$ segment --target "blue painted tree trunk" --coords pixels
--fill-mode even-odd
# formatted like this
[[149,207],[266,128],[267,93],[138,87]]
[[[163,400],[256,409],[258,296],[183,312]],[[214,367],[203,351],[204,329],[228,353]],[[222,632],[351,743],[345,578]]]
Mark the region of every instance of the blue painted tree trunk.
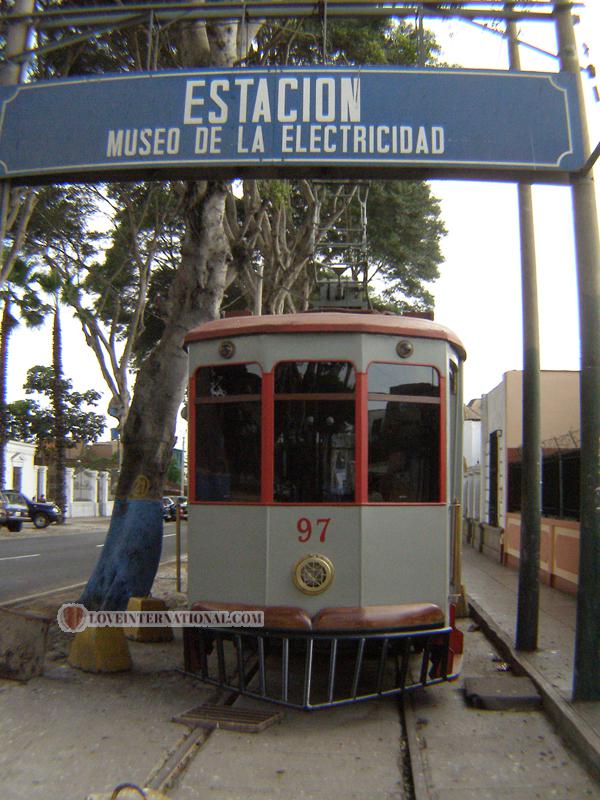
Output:
[[114,506],[109,531],[99,560],[80,599],[81,603],[89,610],[124,610],[131,596],[141,597],[149,595],[158,568],[162,547],[163,521],[161,500],[116,499]]

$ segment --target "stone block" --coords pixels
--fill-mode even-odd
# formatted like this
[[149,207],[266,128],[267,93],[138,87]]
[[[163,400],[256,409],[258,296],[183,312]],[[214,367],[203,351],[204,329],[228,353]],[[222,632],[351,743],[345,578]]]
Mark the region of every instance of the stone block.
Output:
[[43,673],[48,630],[52,620],[46,618],[7,609],[0,609],[0,678],[24,681]]
[[[124,627],[125,636],[129,639],[141,642],[161,642],[172,641],[174,637],[172,629],[168,626],[150,628],[134,626],[135,627]],[[150,597],[133,597],[129,599],[127,611],[167,611],[166,603],[162,599]]]
[[132,663],[127,642],[122,628],[104,627],[88,628],[76,634],[72,643],[67,662],[72,666],[85,671],[99,673],[129,671],[132,667]]

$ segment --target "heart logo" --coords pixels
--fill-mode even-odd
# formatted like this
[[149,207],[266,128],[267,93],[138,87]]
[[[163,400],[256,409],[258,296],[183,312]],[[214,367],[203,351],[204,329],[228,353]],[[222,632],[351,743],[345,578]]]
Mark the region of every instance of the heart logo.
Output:
[[63,604],[59,609],[57,617],[58,624],[63,632],[72,633],[76,633],[85,629],[87,622],[87,610],[82,604]]

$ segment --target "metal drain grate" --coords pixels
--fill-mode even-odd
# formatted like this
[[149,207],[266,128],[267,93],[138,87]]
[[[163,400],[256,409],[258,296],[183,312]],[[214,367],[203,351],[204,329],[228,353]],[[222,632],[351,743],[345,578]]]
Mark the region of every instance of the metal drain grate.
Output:
[[193,727],[200,727],[210,729],[224,729],[250,733],[260,732],[283,718],[283,713],[279,712],[241,709],[237,709],[226,706],[206,705],[191,709],[173,718],[173,721]]

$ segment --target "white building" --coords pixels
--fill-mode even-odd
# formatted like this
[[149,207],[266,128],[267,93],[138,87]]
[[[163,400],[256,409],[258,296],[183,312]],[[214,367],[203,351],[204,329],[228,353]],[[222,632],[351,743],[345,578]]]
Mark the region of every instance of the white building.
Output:
[[6,451],[5,483],[7,488],[13,488],[19,490],[29,497],[38,497],[46,494],[46,485],[47,467],[39,467],[34,464],[36,445],[22,442],[8,441]]
[[[104,471],[78,470],[66,468],[67,517],[82,517],[111,516],[113,503],[109,498],[109,473]],[[31,499],[43,496],[50,500],[56,499],[48,496],[47,486],[48,482],[48,467],[34,464],[36,445],[12,441],[7,442],[5,481],[6,488],[18,490]]]

